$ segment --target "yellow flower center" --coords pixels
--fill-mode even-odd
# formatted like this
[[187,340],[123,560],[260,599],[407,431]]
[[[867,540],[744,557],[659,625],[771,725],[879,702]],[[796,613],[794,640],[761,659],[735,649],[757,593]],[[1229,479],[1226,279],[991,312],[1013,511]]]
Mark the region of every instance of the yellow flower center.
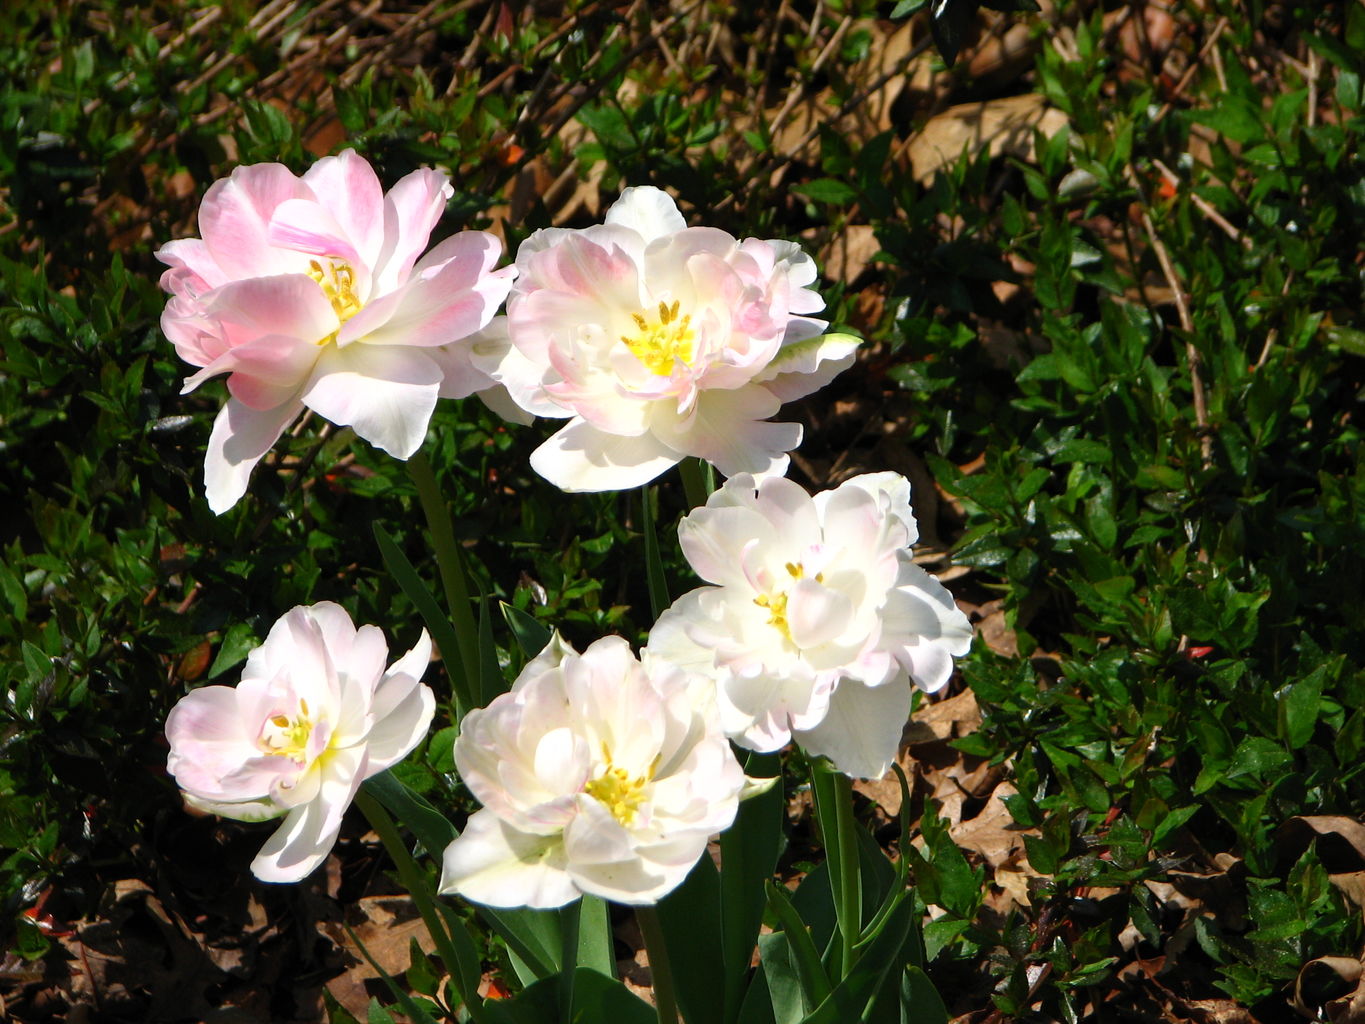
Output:
[[690,314],[679,315],[680,303],[675,300],[671,305],[662,301],[658,305],[657,320],[653,322],[640,312],[631,315],[640,332],[633,336],[622,335],[621,340],[629,350],[650,372],[660,376],[670,376],[677,361],[689,366],[694,355],[693,346],[695,335],[690,323]]
[[301,699],[299,715],[292,717],[282,714],[277,714],[268,719],[257,742],[258,748],[267,755],[286,757],[301,764],[308,762],[308,745],[314,725],[306,701]]
[[624,826],[632,823],[640,806],[645,801],[645,789],[651,779],[658,759],[645,776],[632,777],[626,769],[615,767],[604,744],[603,752],[607,765],[600,774],[585,785],[584,791],[605,806],[615,819]]
[[[343,324],[361,310],[363,304],[357,297],[354,290],[354,272],[347,262],[322,261],[310,259],[308,275],[316,281],[329,301],[339,321]],[[336,340],[338,331],[333,333],[316,342],[320,347]]]
[[[791,642],[792,638],[786,614],[789,596],[785,590],[766,594],[762,594],[753,599],[755,605],[765,609],[769,612],[768,624],[779,630],[787,641]],[[786,571],[795,581],[804,578],[804,566],[800,563],[787,562],[785,566]],[[814,577],[815,581],[823,584],[823,573],[817,573]]]

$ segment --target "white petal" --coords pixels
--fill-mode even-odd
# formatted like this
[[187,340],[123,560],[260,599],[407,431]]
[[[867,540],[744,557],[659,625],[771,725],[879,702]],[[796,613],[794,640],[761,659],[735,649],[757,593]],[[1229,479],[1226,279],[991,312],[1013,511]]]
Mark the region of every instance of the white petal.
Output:
[[411,676],[401,674],[389,676],[377,694],[373,709],[375,721],[367,736],[370,763],[368,772],[371,776],[401,760],[416,746],[426,734],[434,714],[434,696],[430,688],[414,681]]
[[815,648],[839,638],[848,626],[853,610],[852,604],[847,596],[810,579],[800,579],[788,592],[786,615],[788,627],[793,643],[800,649]]
[[[854,362],[860,339],[849,335],[829,334],[792,340],[793,327],[788,327],[788,339],[775,357],[755,380],[762,383],[783,403],[811,394],[821,388]],[[793,325],[803,323],[795,320]]]
[[472,901],[496,907],[528,907],[544,909],[562,906],[581,894],[567,873],[562,840],[559,836],[532,835],[516,831],[485,809],[477,812],[467,820],[465,831],[444,850],[439,892],[456,893]]
[[543,477],[563,490],[573,492],[617,490],[626,489],[647,483],[678,462],[682,456],[648,433],[633,438],[609,434],[579,419],[575,419],[556,433],[533,453],[530,460],[532,467]]
[[318,364],[313,381],[302,396],[303,403],[335,424],[352,426],[359,436],[399,459],[407,459],[421,446],[437,397],[441,376],[440,368],[419,350],[359,343],[340,350],[330,345]]
[[291,811],[279,828],[266,842],[252,864],[252,873],[265,882],[291,882],[300,880],[310,873],[325,859],[335,842],[345,810],[350,803],[361,780],[364,763],[364,753],[354,750],[338,750],[332,754],[319,794],[314,800]]
[[608,210],[604,219],[607,224],[627,227],[637,232],[647,244],[656,239],[681,231],[686,228],[686,223],[673,200],[666,193],[654,186],[637,186],[624,189],[620,197]]
[[788,462],[787,452],[799,446],[802,434],[801,424],[765,422],[765,418],[776,412],[781,403],[762,386],[748,386],[733,390],[707,390],[700,394],[693,414],[685,418],[663,415],[670,410],[663,408],[654,416],[651,427],[662,442],[679,453],[696,456],[710,462],[727,477],[742,473],[765,477],[784,475]]
[[303,409],[302,402],[285,402],[276,409],[265,411],[255,410],[230,397],[215,421],[206,451],[205,466],[205,491],[210,508],[219,515],[231,508],[245,492],[251,472],[285,429]]
[[680,669],[712,676],[716,675],[714,654],[711,650],[695,642],[688,633],[688,626],[702,617],[699,602],[700,590],[695,590],[681,597],[665,610],[649,632],[647,644],[642,654],[663,661]]
[[794,732],[793,737],[809,754],[827,756],[841,772],[854,777],[877,779],[884,775],[895,758],[904,727],[909,718],[912,694],[902,680],[894,679],[883,686],[869,687],[845,678],[834,690],[827,713],[820,724],[806,731]]

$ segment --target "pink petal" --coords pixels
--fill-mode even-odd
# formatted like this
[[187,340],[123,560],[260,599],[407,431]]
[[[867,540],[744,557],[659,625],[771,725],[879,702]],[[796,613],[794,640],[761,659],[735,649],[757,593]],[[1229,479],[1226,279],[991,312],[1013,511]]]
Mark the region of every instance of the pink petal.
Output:
[[[448,344],[472,335],[489,323],[511,289],[514,270],[510,267],[495,273],[487,269],[497,260],[501,246],[495,237],[482,232],[464,232],[441,243],[397,292],[399,303],[384,323],[365,334],[366,343],[378,345],[434,346]],[[350,329],[360,315],[345,325]],[[343,328],[342,341],[349,333]]]
[[373,266],[375,272],[373,291],[378,296],[393,290],[405,281],[418,257],[427,244],[431,233],[444,211],[446,201],[454,192],[442,172],[424,168],[412,172],[397,182],[384,198],[384,242]]
[[311,199],[291,199],[279,204],[269,223],[268,237],[271,245],[317,256],[340,258],[356,269],[369,269],[342,227],[321,203]]
[[154,255],[170,268],[161,277],[161,287],[169,292],[179,293],[192,287],[197,291],[206,291],[224,284],[228,279],[205,242],[200,239],[188,238],[171,241],[162,246]]
[[355,249],[364,265],[371,268],[377,265],[384,242],[384,196],[380,181],[369,163],[353,150],[349,149],[334,157],[324,157],[313,164],[302,178],[329,211]]
[[235,347],[264,336],[286,336],[313,343],[321,341],[337,330],[340,322],[316,281],[304,274],[286,274],[234,281],[215,291],[207,305],[207,313],[221,323],[229,344]]
[[225,276],[230,279],[296,272],[306,269],[306,261],[295,254],[276,249],[269,241],[269,221],[276,208],[286,200],[314,197],[309,188],[282,164],[256,164],[237,168],[228,178],[214,183],[206,194],[199,211],[200,234]]

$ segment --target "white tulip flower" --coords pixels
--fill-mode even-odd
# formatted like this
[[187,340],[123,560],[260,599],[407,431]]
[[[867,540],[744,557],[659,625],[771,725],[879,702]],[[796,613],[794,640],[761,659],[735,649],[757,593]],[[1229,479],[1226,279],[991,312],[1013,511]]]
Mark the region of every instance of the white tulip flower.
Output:
[[827,756],[846,775],[879,778],[892,762],[911,707],[910,681],[929,693],[943,687],[952,673],[952,658],[968,652],[973,630],[943,585],[912,562],[909,547],[919,535],[909,501],[909,483],[897,473],[862,474],[812,498],[799,485],[782,478],[734,477],[681,522],[680,545],[694,570],[711,585],[685,594],[665,612],[650,634],[647,653],[714,679],[725,732],[743,747],[772,752],[794,739],[809,753]]
[[705,850],[709,837],[732,823],[745,778],[719,725],[707,682],[668,665],[638,660],[621,637],[599,639],[579,655],[556,637],[522,672],[510,692],[466,716],[454,751],[455,767],[483,807],[469,818],[466,829],[445,851],[440,889],[492,907],[556,908],[587,892],[623,904],[652,904],[681,883]]

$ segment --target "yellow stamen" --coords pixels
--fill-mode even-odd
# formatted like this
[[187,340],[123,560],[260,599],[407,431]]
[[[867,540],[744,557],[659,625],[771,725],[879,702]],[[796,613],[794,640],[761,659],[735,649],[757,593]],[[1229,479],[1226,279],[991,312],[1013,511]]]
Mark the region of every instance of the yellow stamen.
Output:
[[756,605],[769,611],[768,624],[778,629],[788,641],[792,640],[786,615],[788,597],[786,593],[778,593],[770,595],[765,594],[753,599]]
[[[786,592],[777,592],[769,594],[762,594],[753,599],[756,605],[769,611],[768,624],[778,629],[788,641],[792,641],[787,615],[787,609],[789,597]],[[805,578],[804,565],[799,562],[787,562],[784,567],[792,578],[798,580]],[[818,583],[823,583],[823,573],[817,573],[813,578]]]
[[680,315],[680,302],[675,300],[670,304],[660,300],[657,312],[657,322],[652,324],[644,313],[631,313],[632,318],[640,333],[634,336],[621,335],[621,340],[629,350],[650,372],[660,376],[667,376],[672,373],[678,361],[689,366],[694,354],[695,331],[691,327],[690,314]]
[[584,791],[605,806],[615,819],[623,825],[631,824],[645,798],[645,788],[651,780],[658,763],[658,759],[651,765],[647,775],[633,778],[626,769],[614,767],[609,752],[604,743],[603,754],[607,764],[602,773],[585,785]]
[[[356,295],[354,289],[354,273],[351,267],[343,261],[326,260],[326,267],[321,260],[309,261],[308,275],[318,282],[342,325],[363,308],[363,304]],[[320,346],[336,341],[337,331],[316,342]]]

